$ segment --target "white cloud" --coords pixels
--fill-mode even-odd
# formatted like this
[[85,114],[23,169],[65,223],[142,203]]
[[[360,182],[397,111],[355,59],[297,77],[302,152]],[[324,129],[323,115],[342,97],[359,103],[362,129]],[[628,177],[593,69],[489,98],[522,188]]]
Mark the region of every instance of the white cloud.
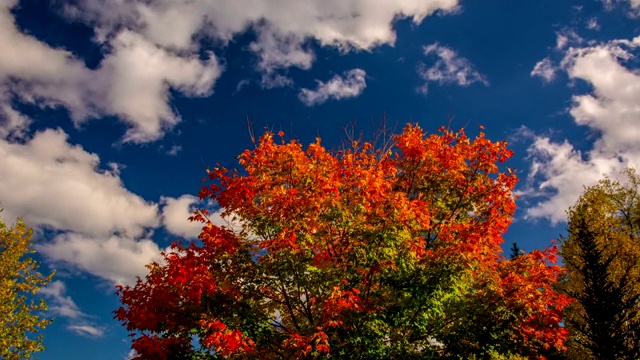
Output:
[[[436,11],[452,12],[458,9],[458,0],[341,0],[309,0],[293,2],[282,0],[228,0],[220,1],[198,0],[89,0],[63,4],[60,11],[67,18],[84,22],[94,29],[95,39],[108,53],[96,69],[88,69],[80,59],[64,49],[55,49],[19,30],[10,10],[17,4],[17,0],[4,0],[0,5],[0,44],[10,44],[0,48],[0,94],[15,94],[20,100],[44,107],[60,106],[68,109],[76,125],[91,119],[114,115],[129,126],[123,140],[140,143],[156,140],[181,120],[170,104],[169,89],[173,88],[191,97],[209,95],[222,70],[215,56],[211,54],[204,60],[199,57],[201,52],[199,39],[210,37],[222,44],[249,30],[254,30],[258,38],[248,48],[259,57],[256,66],[262,75],[261,86],[268,88],[293,85],[286,70],[291,67],[310,69],[315,58],[309,42],[314,40],[322,46],[332,46],[342,51],[369,50],[383,44],[393,45],[396,36],[392,25],[400,18],[410,18],[417,24]],[[0,104],[8,104],[10,99],[0,96]]]
[[103,33],[113,32],[124,24],[130,27],[139,28],[145,36],[160,45],[184,49],[193,46],[194,37],[203,33],[220,40],[227,41],[237,34],[245,32],[248,28],[267,24],[270,31],[286,36],[293,35],[316,39],[323,45],[337,46],[342,49],[370,49],[381,44],[392,44],[395,40],[393,22],[399,18],[411,18],[416,24],[437,11],[451,12],[458,9],[458,0],[426,0],[422,1],[406,0],[305,0],[294,2],[283,0],[223,0],[219,1],[197,0],[159,0],[155,1],[88,0],[65,6],[67,16],[82,20],[101,29]]
[[9,10],[19,2],[15,0],[1,0],[0,5],[0,45],[1,49],[0,56],[0,79],[10,76],[14,76],[26,80],[40,80],[54,83],[58,82],[71,81],[79,76],[86,70],[81,62],[74,58],[70,52],[52,48],[32,37],[22,33],[17,29],[14,18]]
[[427,82],[418,90],[426,94],[428,90],[428,82],[436,82],[440,84],[456,84],[462,86],[467,86],[478,81],[488,87],[489,84],[485,77],[476,70],[469,60],[458,55],[453,49],[443,46],[438,43],[434,43],[423,48],[424,54],[427,56],[435,55],[438,59],[431,67],[421,63],[418,69],[418,75]]
[[[54,49],[32,37],[22,33],[18,30],[10,10],[18,2],[5,0],[0,3],[0,117],[5,119],[4,122],[11,124],[22,116],[9,106],[13,96],[21,100],[31,102],[37,102],[42,106],[54,106],[60,104],[66,104],[71,107],[78,109],[89,102],[85,96],[93,91],[88,90],[84,92],[74,90],[81,87],[90,72],[85,68],[83,63],[73,57],[70,52],[60,49]],[[83,114],[77,116],[89,116],[88,109],[82,110]],[[3,138],[8,135],[5,130]]]
[[182,149],[183,148],[179,145],[174,145],[168,150],[167,150],[166,154],[172,156],[177,156],[177,155]]
[[127,355],[125,356],[125,360],[132,360],[139,356],[139,355],[135,350],[131,349]]
[[203,226],[203,224],[199,222],[192,222],[187,219],[193,215],[194,206],[198,203],[199,199],[190,195],[184,195],[178,198],[163,197],[160,202],[163,204],[162,215],[162,222],[165,228],[171,233],[178,236],[188,238],[197,238],[201,231]]
[[31,227],[50,227],[61,233],[54,238],[38,244],[37,248],[52,262],[67,264],[113,282],[130,282],[147,273],[144,266],[159,255],[160,249],[154,242],[145,238],[150,230],[159,226],[160,222],[157,204],[148,202],[125,188],[119,176],[117,166],[111,166],[111,170],[100,170],[98,156],[68,143],[66,134],[60,130],[48,130],[34,134],[33,138],[23,143],[16,143],[0,140],[0,168],[8,175],[0,183],[0,200],[4,209],[3,215],[9,223],[19,216],[23,217]]
[[124,358],[124,360],[132,360],[140,356],[135,350],[131,349]]
[[336,75],[327,82],[317,81],[318,85],[316,89],[312,90],[304,88],[299,92],[299,98],[305,105],[310,106],[321,104],[330,99],[337,99],[337,100],[355,97],[359,96],[366,87],[366,72],[361,69],[353,69],[344,73],[343,76]]
[[573,204],[585,186],[593,185],[604,175],[614,176],[626,166],[633,166],[637,168],[640,164],[640,81],[640,75],[637,69],[629,68],[626,62],[634,56],[632,52],[640,43],[638,38],[631,40],[616,40],[583,48],[571,48],[567,50],[561,66],[570,78],[587,82],[593,89],[590,93],[574,95],[570,113],[577,125],[586,126],[596,137],[592,147],[583,153],[579,151],[566,141],[560,143],[551,141],[548,137],[537,137],[529,150],[532,161],[530,187],[524,194],[533,197],[541,196],[542,200],[527,210],[526,216],[532,218],[547,218],[554,222],[565,220],[565,210]]
[[227,216],[223,216],[223,209],[214,207],[214,203],[209,201],[205,202],[192,195],[183,195],[177,198],[165,197],[161,197],[162,211],[162,223],[166,230],[177,236],[193,239],[198,237],[201,232],[203,225],[202,223],[189,221],[188,218],[193,215],[194,210],[201,208],[209,208],[208,220],[218,226],[223,226],[238,232],[242,231],[242,227],[241,222],[237,219],[233,219],[233,215]]
[[119,233],[134,237],[141,236],[146,228],[158,226],[157,205],[148,202],[125,189],[119,177],[114,171],[100,170],[98,156],[68,143],[66,134],[60,130],[46,130],[35,134],[31,140],[23,144],[0,141],[0,167],[6,175],[0,183],[0,199],[10,218],[21,216],[32,226],[45,225],[61,230],[72,231],[98,236],[102,236]]
[[147,271],[145,266],[155,260],[160,260],[160,254],[161,250],[156,243],[148,239],[137,239],[119,236],[101,237],[93,237],[82,234],[68,232],[58,236],[48,242],[37,245],[36,249],[46,255],[48,259],[54,262],[68,265],[118,284],[134,284],[137,276],[144,277]]
[[93,337],[102,337],[104,334],[104,329],[100,327],[97,327],[89,325],[71,325],[66,328],[74,332],[79,335],[81,335]]
[[571,113],[577,124],[586,126],[601,133],[601,137],[596,145],[604,151],[608,152],[623,151],[636,148],[640,132],[638,121],[640,117],[640,76],[636,71],[627,68],[620,62],[633,58],[632,54],[626,50],[625,46],[637,47],[637,43],[626,41],[615,41],[607,44],[581,49],[571,49],[562,61],[570,78],[581,79],[593,85],[593,92],[589,94],[576,95],[572,98],[574,102]]
[[243,80],[239,81],[233,94],[231,95],[234,95],[241,91],[244,87],[248,86],[251,82],[249,79],[241,79]]
[[177,56],[149,42],[137,33],[123,30],[112,42],[115,52],[106,58],[97,72],[97,77],[111,82],[110,87],[102,106],[119,116],[132,126],[125,136],[125,141],[142,142],[152,141],[160,137],[166,129],[173,127],[180,119],[169,106],[169,88],[171,87],[189,96],[205,96],[210,94],[212,86],[222,72],[214,55],[209,53],[209,60],[203,63],[195,56]]
[[38,291],[39,294],[44,296],[49,299],[48,304],[48,310],[58,316],[70,319],[79,319],[87,316],[78,307],[71,297],[66,295],[66,286],[60,279],[52,282]]
[[304,45],[304,37],[296,34],[281,34],[276,30],[268,26],[262,26],[258,27],[258,39],[250,44],[249,47],[259,58],[257,67],[262,73],[261,85],[266,88],[273,88],[293,85],[292,79],[278,73],[278,70],[286,69],[293,66],[306,70],[310,69],[315,58],[315,55],[309,47]]
[[536,137],[533,143],[528,150],[532,163],[528,181],[536,183],[536,189],[530,189],[523,194],[527,197],[533,196],[544,199],[526,210],[526,218],[548,218],[553,224],[566,220],[565,212],[576,200],[583,191],[585,186],[589,186],[598,182],[604,174],[614,174],[622,165],[616,157],[608,157],[595,153],[583,154],[567,141],[560,143],[554,142],[547,137]]
[[154,1],[86,0],[65,7],[64,13],[69,17],[83,21],[97,28],[100,40],[108,37],[113,33],[124,27],[135,29],[151,42],[170,49],[187,50],[195,48],[197,38],[207,36],[222,42],[226,42],[252,28],[257,34],[257,39],[249,48],[259,56],[257,67],[263,74],[262,85],[266,87],[290,85],[291,80],[277,71],[293,66],[305,69],[309,68],[314,58],[313,52],[304,44],[309,40],[315,40],[322,46],[333,46],[343,51],[358,50],[369,50],[383,44],[393,45],[396,37],[392,23],[401,18],[410,18],[417,24],[436,11],[453,12],[458,9],[459,0],[302,0],[293,2],[286,0],[223,0],[219,1],[199,0],[158,0]]
[[124,141],[143,142],[155,140],[162,136],[163,132],[176,124],[180,119],[169,105],[169,88],[175,89],[188,96],[208,96],[222,70],[213,54],[209,54],[208,60],[202,61],[196,55],[178,54],[153,44],[137,33],[125,30],[113,35],[108,45],[111,51],[96,70],[85,68],[84,63],[65,50],[51,48],[34,38],[19,32],[9,8],[14,4],[5,2],[4,6],[0,6],[0,44],[11,44],[0,48],[0,102],[4,108],[4,117],[8,116],[9,94],[15,94],[20,100],[44,107],[62,106],[68,109],[75,123],[79,124],[90,119],[110,115],[116,115],[130,126]]
[[23,139],[27,136],[27,131],[31,123],[31,120],[17,111],[7,104],[0,104],[0,139],[19,140]]
[[92,317],[86,313],[82,312],[72,298],[66,294],[66,285],[61,281],[57,280],[52,282],[48,285],[37,292],[47,299],[48,311],[60,318],[65,318],[69,323],[67,329],[79,335],[94,337],[102,337],[104,334],[104,328],[93,324]]
[[551,60],[548,57],[538,62],[537,62],[530,74],[532,77],[537,76],[542,78],[544,82],[548,83],[554,80],[556,75],[556,71],[558,70]]

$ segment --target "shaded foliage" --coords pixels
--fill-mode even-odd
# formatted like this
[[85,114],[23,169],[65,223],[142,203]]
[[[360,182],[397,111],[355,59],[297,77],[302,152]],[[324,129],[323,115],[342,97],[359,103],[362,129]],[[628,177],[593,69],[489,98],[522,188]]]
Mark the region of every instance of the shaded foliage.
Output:
[[598,185],[588,188],[569,212],[568,236],[562,243],[561,253],[568,271],[566,278],[560,286],[568,295],[577,300],[566,309],[566,323],[571,332],[571,338],[569,356],[573,358],[616,359],[640,359],[640,199],[638,195],[639,177],[630,169],[626,174],[629,181],[625,184],[607,179],[601,181]]

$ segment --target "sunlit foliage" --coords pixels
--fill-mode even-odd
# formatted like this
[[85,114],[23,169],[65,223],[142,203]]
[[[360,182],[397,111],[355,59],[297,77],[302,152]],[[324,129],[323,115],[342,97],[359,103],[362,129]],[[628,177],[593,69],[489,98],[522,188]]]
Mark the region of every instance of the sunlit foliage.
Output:
[[394,140],[394,146],[387,152],[374,149],[369,143],[354,142],[350,149],[330,154],[318,140],[306,147],[294,140],[284,141],[284,134],[265,133],[254,148],[239,155],[240,171],[217,167],[208,171],[209,179],[199,198],[214,200],[238,226],[221,227],[211,223],[204,209],[192,217],[205,223],[198,243],[174,246],[165,256],[164,262],[151,264],[149,275],[132,287],[123,287],[117,290],[123,304],[115,315],[133,333],[133,347],[142,359],[210,358],[309,359],[376,359],[503,358],[534,357],[551,348],[563,349],[566,330],[559,325],[568,298],[551,289],[563,270],[555,264],[555,248],[523,254],[511,259],[502,256],[503,235],[516,209],[512,192],[517,177],[511,170],[501,171],[499,165],[512,155],[505,142],[491,142],[481,134],[472,140],[463,133],[446,130],[428,136],[418,127],[410,124]]
[[32,232],[21,219],[12,227],[7,227],[0,218],[0,359],[22,359],[29,358],[35,352],[42,350],[42,338],[36,334],[46,327],[52,320],[43,318],[41,312],[47,308],[43,299],[37,300],[33,298],[39,288],[48,284],[53,274],[44,276],[38,272],[39,264],[30,255],[34,251],[30,249]]

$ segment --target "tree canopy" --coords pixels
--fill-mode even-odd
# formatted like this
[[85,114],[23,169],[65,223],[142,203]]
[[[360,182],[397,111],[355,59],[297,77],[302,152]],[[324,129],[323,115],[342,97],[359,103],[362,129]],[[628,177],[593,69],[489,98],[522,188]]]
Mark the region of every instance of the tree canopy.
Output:
[[560,286],[567,294],[577,300],[566,309],[566,324],[571,333],[569,356],[581,359],[640,359],[640,197],[638,193],[640,178],[633,170],[627,170],[625,176],[627,181],[623,183],[606,178],[595,186],[587,188],[569,212],[568,237],[562,242],[561,253],[567,269],[567,276]]
[[21,359],[28,358],[35,352],[42,350],[42,336],[37,336],[37,332],[45,328],[52,320],[41,317],[40,312],[47,309],[43,298],[38,301],[32,297],[38,290],[49,282],[53,274],[44,276],[38,272],[39,264],[28,255],[34,252],[30,249],[32,232],[21,219],[12,227],[7,227],[0,218],[0,359]]
[[149,274],[133,286],[118,287],[122,305],[114,314],[133,334],[133,348],[141,359],[205,359],[254,357],[264,359],[498,358],[535,357],[552,348],[563,349],[567,332],[560,324],[568,298],[552,289],[563,269],[555,264],[555,247],[507,258],[502,253],[503,233],[507,230],[515,210],[513,187],[517,180],[513,171],[498,166],[512,155],[505,142],[491,142],[481,133],[474,140],[461,131],[442,130],[437,134],[427,135],[418,126],[407,125],[388,151],[375,150],[370,143],[354,142],[349,149],[332,153],[323,148],[320,139],[306,147],[294,140],[285,141],[284,134],[264,133],[255,147],[239,155],[239,171],[218,167],[208,170],[208,177],[199,198],[214,201],[235,226],[221,226],[210,221],[208,210],[199,210],[192,218],[204,223],[198,242],[173,245],[160,262],[149,265]]

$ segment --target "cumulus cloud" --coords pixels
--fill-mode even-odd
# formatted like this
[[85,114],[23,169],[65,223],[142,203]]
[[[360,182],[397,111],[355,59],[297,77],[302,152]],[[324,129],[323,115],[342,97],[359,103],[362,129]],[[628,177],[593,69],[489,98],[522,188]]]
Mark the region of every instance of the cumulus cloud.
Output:
[[436,12],[452,12],[458,9],[459,0],[426,0],[422,1],[404,0],[305,0],[292,2],[285,0],[267,0],[258,2],[251,0],[159,0],[155,1],[88,0],[65,5],[63,12],[67,17],[85,22],[96,28],[99,40],[107,38],[124,27],[134,29],[159,46],[182,51],[197,48],[197,39],[207,36],[225,44],[238,34],[251,30],[255,31],[257,38],[248,48],[258,56],[257,68],[263,75],[261,83],[263,87],[275,87],[291,85],[291,79],[281,72],[291,66],[308,69],[316,56],[306,42],[314,40],[322,46],[333,46],[344,52],[354,50],[369,50],[383,44],[393,45],[396,37],[393,27],[394,22],[401,18],[410,18],[416,24],[421,23],[424,18]]
[[52,282],[45,287],[40,289],[37,293],[48,299],[48,312],[59,318],[64,318],[68,322],[67,329],[79,335],[94,337],[102,337],[104,334],[104,328],[95,324],[91,316],[81,311],[73,299],[66,294],[66,286],[62,281],[58,280]]
[[130,282],[147,273],[144,266],[159,255],[161,249],[152,241],[145,238],[150,231],[160,225],[158,205],[147,201],[127,190],[120,179],[116,165],[109,170],[101,169],[98,156],[68,143],[66,134],[60,130],[49,129],[35,134],[33,138],[19,143],[0,139],[0,168],[7,174],[0,183],[0,199],[5,210],[3,215],[9,223],[19,216],[24,217],[28,224],[35,227],[47,227],[55,229],[59,234],[53,239],[39,243],[37,247],[50,261],[69,265],[113,282]]
[[157,205],[148,202],[127,190],[116,172],[99,168],[99,159],[97,155],[87,152],[79,146],[70,145],[67,141],[67,134],[60,130],[49,129],[35,134],[30,141],[23,143],[13,143],[6,141],[0,141],[0,167],[6,175],[0,183],[0,198],[8,216],[13,217],[22,216],[29,224],[49,226],[56,229],[76,232],[99,236],[115,233],[119,233],[134,237],[142,235],[146,228],[158,226]]
[[0,4],[0,42],[2,49],[0,53],[0,78],[15,76],[27,80],[41,80],[47,82],[62,82],[68,77],[75,78],[82,75],[85,70],[84,65],[72,56],[70,52],[59,49],[54,49],[32,37],[22,33],[17,28],[11,10],[18,2],[17,0],[2,0]]
[[32,103],[42,107],[66,107],[76,124],[95,118],[111,115],[115,115],[130,126],[124,140],[141,143],[155,140],[180,120],[169,104],[169,87],[177,90],[188,96],[205,96],[210,94],[212,87],[222,70],[213,54],[209,54],[207,60],[200,60],[197,55],[178,54],[160,47],[134,32],[125,30],[113,35],[108,45],[111,50],[96,70],[87,69],[83,62],[66,50],[54,49],[32,37],[20,32],[10,11],[15,2],[4,2],[0,7],[0,44],[8,44],[0,49],[0,118],[15,118],[13,109],[9,108],[12,93],[21,101]]
[[[409,17],[416,25],[435,12],[451,12],[457,10],[459,0],[394,0],[351,0],[347,1],[308,0],[302,1],[268,0],[257,2],[253,0],[158,0],[154,1],[92,0],[65,3],[60,8],[61,15],[73,21],[81,21],[93,28],[96,42],[108,51],[96,70],[86,68],[83,61],[64,49],[53,48],[19,30],[10,9],[18,4],[18,0],[4,0],[0,5],[0,44],[8,44],[0,49],[0,94],[13,94],[22,101],[45,107],[65,107],[77,125],[89,119],[115,116],[129,126],[123,140],[140,143],[156,140],[181,120],[170,104],[170,88],[192,97],[209,95],[222,70],[216,57],[210,53],[203,60],[200,40],[206,37],[219,44],[225,44],[239,34],[254,30],[257,39],[247,48],[257,56],[256,67],[262,75],[260,84],[266,88],[290,86],[293,80],[286,73],[291,66],[309,70],[315,58],[310,41],[337,48],[341,51],[368,50],[383,44],[393,45],[395,41],[394,21]],[[12,117],[12,111],[3,106],[0,117]],[[0,104],[10,104],[9,97],[0,95]]]
[[336,75],[327,82],[317,81],[318,85],[316,89],[312,90],[304,88],[299,92],[299,98],[305,105],[310,106],[321,104],[330,99],[335,99],[337,100],[356,97],[360,95],[366,87],[366,72],[361,69],[353,69],[345,72],[342,76]]
[[190,195],[184,195],[178,198],[163,197],[160,202],[163,204],[162,215],[162,222],[165,228],[171,233],[178,236],[188,238],[197,238],[202,229],[202,223],[189,221],[188,219],[192,214],[199,200],[197,197]]
[[426,56],[436,56],[437,60],[433,65],[429,66],[423,63],[418,66],[418,75],[427,82],[418,90],[426,94],[428,90],[428,84],[431,82],[436,82],[440,84],[456,84],[462,86],[468,86],[478,81],[488,87],[489,84],[485,77],[475,69],[471,62],[467,59],[458,55],[457,52],[450,48],[439,44],[439,42],[423,47],[423,51]]
[[15,126],[21,116],[10,105],[11,97],[16,96],[22,100],[34,102],[39,99],[42,106],[54,106],[61,103],[66,103],[72,106],[86,102],[84,98],[85,94],[74,90],[86,77],[89,72],[79,60],[75,59],[71,53],[64,50],[51,48],[34,38],[20,32],[17,28],[10,9],[18,3],[14,0],[3,0],[0,5],[0,50],[0,119],[3,119],[3,138],[8,135],[7,127],[14,131],[20,128]]
[[[160,198],[161,214],[157,203],[147,201],[126,189],[119,176],[117,165],[113,165],[108,169],[101,169],[99,157],[67,142],[67,134],[60,130],[49,129],[35,134],[33,138],[20,142],[0,141],[0,168],[12,176],[5,177],[0,184],[0,197],[4,209],[3,217],[9,224],[19,216],[24,218],[30,226],[53,228],[56,234],[50,239],[45,239],[37,243],[36,248],[55,266],[64,266],[83,271],[113,283],[133,284],[138,276],[143,277],[147,271],[145,265],[160,258],[161,249],[150,237],[153,231],[162,225],[172,234],[186,238],[197,238],[203,225],[187,220],[195,207],[201,204],[195,196],[186,195],[176,198],[164,197]],[[240,222],[222,216],[221,208],[211,211],[210,220],[217,225],[223,225],[235,230],[241,230]],[[73,308],[60,302],[59,312],[66,308],[69,312],[64,316],[73,317]],[[89,330],[77,327],[76,331]]]
[[205,96],[211,93],[212,86],[222,72],[214,55],[210,53],[208,61],[202,62],[195,56],[178,56],[151,43],[140,35],[130,31],[122,31],[112,42],[115,51],[104,60],[97,72],[96,77],[109,84],[109,90],[100,105],[110,112],[118,115],[131,126],[125,137],[125,141],[144,142],[155,140],[163,134],[164,130],[169,129],[179,122],[180,118],[169,106],[169,87],[173,88],[188,96]]
[[94,237],[78,233],[68,232],[56,237],[51,241],[37,245],[36,249],[46,255],[49,260],[59,263],[63,263],[117,284],[135,284],[136,277],[144,277],[147,271],[145,266],[155,260],[160,260],[160,254],[161,250],[155,242],[149,239],[138,239],[116,235],[105,237]]
[[553,63],[549,57],[537,62],[530,74],[532,77],[537,76],[543,79],[544,82],[548,83],[554,80],[556,75],[557,68]]
[[611,175],[620,170],[622,165],[616,157],[608,157],[591,151],[584,154],[567,141],[555,142],[548,137],[541,136],[535,138],[528,151],[531,162],[531,168],[529,174],[529,180],[537,183],[535,189],[530,189],[524,193],[525,197],[534,197],[544,199],[526,210],[526,218],[547,218],[554,224],[566,220],[565,212],[576,200],[583,191],[585,186],[593,185],[599,181],[604,174]]
[[587,47],[568,49],[561,64],[562,70],[566,72],[570,79],[583,81],[592,86],[592,92],[573,95],[570,113],[576,124],[585,126],[596,138],[591,148],[583,152],[577,150],[570,142],[555,142],[547,137],[540,136],[535,138],[533,143],[529,149],[532,165],[530,173],[530,187],[524,194],[533,197],[542,197],[536,204],[527,210],[526,216],[532,218],[549,218],[553,223],[565,220],[565,210],[573,204],[585,186],[593,185],[604,175],[614,176],[626,166],[640,167],[640,76],[637,70],[629,66],[628,60],[634,57],[633,51],[640,45],[640,37],[630,40],[616,40]]
[[392,44],[395,40],[393,22],[399,18],[411,18],[414,23],[419,23],[426,17],[437,11],[451,12],[458,8],[458,0],[427,0],[418,2],[410,0],[349,0],[345,1],[331,0],[307,0],[292,2],[285,0],[267,0],[258,2],[251,0],[225,0],[219,1],[197,0],[159,0],[155,1],[88,0],[66,5],[64,13],[72,18],[83,21],[101,30],[103,34],[115,31],[125,25],[131,28],[138,28],[148,38],[160,45],[184,49],[193,46],[196,35],[207,35],[223,41],[229,41],[237,34],[245,32],[248,28],[256,27],[258,33],[264,24],[268,25],[267,30],[285,36],[294,35],[315,39],[322,45],[336,46],[344,50],[351,48],[370,49],[381,44]]
[[[194,210],[205,207],[213,207],[211,202],[204,202],[192,195],[183,195],[177,198],[165,197],[161,197],[162,211],[162,223],[166,230],[177,236],[192,239],[198,237],[201,232],[203,225],[202,223],[189,221],[188,218],[193,215]],[[223,209],[218,207],[209,210],[208,218],[213,224],[240,232],[242,229],[242,225],[240,221],[232,216],[223,216]]]

